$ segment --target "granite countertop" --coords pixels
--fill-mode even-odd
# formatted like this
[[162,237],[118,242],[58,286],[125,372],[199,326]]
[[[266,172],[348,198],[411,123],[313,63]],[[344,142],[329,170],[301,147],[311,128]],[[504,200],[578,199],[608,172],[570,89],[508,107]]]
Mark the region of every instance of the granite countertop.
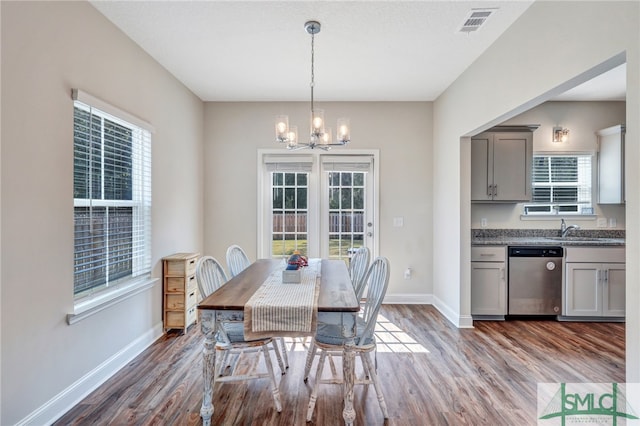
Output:
[[625,246],[625,232],[620,230],[581,230],[575,231],[573,230],[565,237],[561,239],[559,230],[515,229],[472,229],[472,245],[508,245],[512,246],[521,245],[568,246]]

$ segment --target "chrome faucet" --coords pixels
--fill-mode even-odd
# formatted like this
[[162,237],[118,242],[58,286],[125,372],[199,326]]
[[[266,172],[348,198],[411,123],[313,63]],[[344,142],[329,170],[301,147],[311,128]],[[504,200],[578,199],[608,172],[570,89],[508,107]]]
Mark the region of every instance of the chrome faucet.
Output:
[[570,225],[567,226],[564,219],[561,219],[561,237],[564,238],[570,230],[579,230],[580,228],[579,226],[574,224]]

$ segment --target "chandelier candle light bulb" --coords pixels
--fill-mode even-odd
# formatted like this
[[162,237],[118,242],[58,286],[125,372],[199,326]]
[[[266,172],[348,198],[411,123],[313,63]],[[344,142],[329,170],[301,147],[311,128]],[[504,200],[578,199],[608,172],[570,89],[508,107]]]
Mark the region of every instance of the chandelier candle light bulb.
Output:
[[298,138],[297,133],[297,126],[291,126],[287,134],[288,144],[289,147],[295,147],[297,143]]
[[312,111],[312,118],[311,122],[312,130],[312,135],[319,135],[324,133],[324,111],[320,109],[315,109],[317,110]]
[[288,121],[288,116],[284,115],[276,116],[276,123],[275,127],[276,133],[276,139],[280,142],[286,142],[287,140],[289,130]]
[[329,150],[331,146],[344,145],[350,142],[349,120],[345,118],[338,119],[336,141],[334,144],[331,129],[325,129],[325,123],[324,110],[314,108],[314,88],[315,84],[314,65],[314,36],[320,32],[321,24],[316,21],[307,21],[304,26],[306,32],[311,35],[311,80],[310,89],[311,93],[310,104],[310,123],[309,142],[300,144],[298,140],[297,128],[293,125],[289,129],[288,116],[284,115],[277,116],[275,125],[276,141],[280,143],[286,143],[287,149],[319,148],[325,150]]

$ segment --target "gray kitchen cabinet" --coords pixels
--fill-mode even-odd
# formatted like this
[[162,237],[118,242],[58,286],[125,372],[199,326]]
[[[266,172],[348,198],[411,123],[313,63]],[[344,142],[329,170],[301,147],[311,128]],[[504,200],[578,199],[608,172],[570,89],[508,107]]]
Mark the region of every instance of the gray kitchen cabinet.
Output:
[[531,201],[531,172],[533,151],[532,130],[536,127],[514,126],[494,128],[471,138],[471,202],[514,202]]
[[625,200],[624,171],[625,129],[623,125],[616,125],[596,132],[598,139],[598,204],[623,204]]
[[564,309],[563,315],[567,317],[590,317],[594,318],[607,317],[612,318],[625,316],[625,269],[624,248],[578,247],[568,247],[566,251]]
[[473,246],[471,250],[471,313],[475,319],[503,319],[507,312],[506,257],[506,246],[489,246],[477,247]]

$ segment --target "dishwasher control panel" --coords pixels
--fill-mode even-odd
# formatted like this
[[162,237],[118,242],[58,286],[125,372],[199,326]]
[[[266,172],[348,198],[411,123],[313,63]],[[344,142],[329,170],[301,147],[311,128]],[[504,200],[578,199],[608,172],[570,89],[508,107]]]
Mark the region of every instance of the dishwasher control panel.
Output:
[[539,247],[531,246],[529,247],[509,247],[509,256],[512,257],[563,257],[563,247]]

